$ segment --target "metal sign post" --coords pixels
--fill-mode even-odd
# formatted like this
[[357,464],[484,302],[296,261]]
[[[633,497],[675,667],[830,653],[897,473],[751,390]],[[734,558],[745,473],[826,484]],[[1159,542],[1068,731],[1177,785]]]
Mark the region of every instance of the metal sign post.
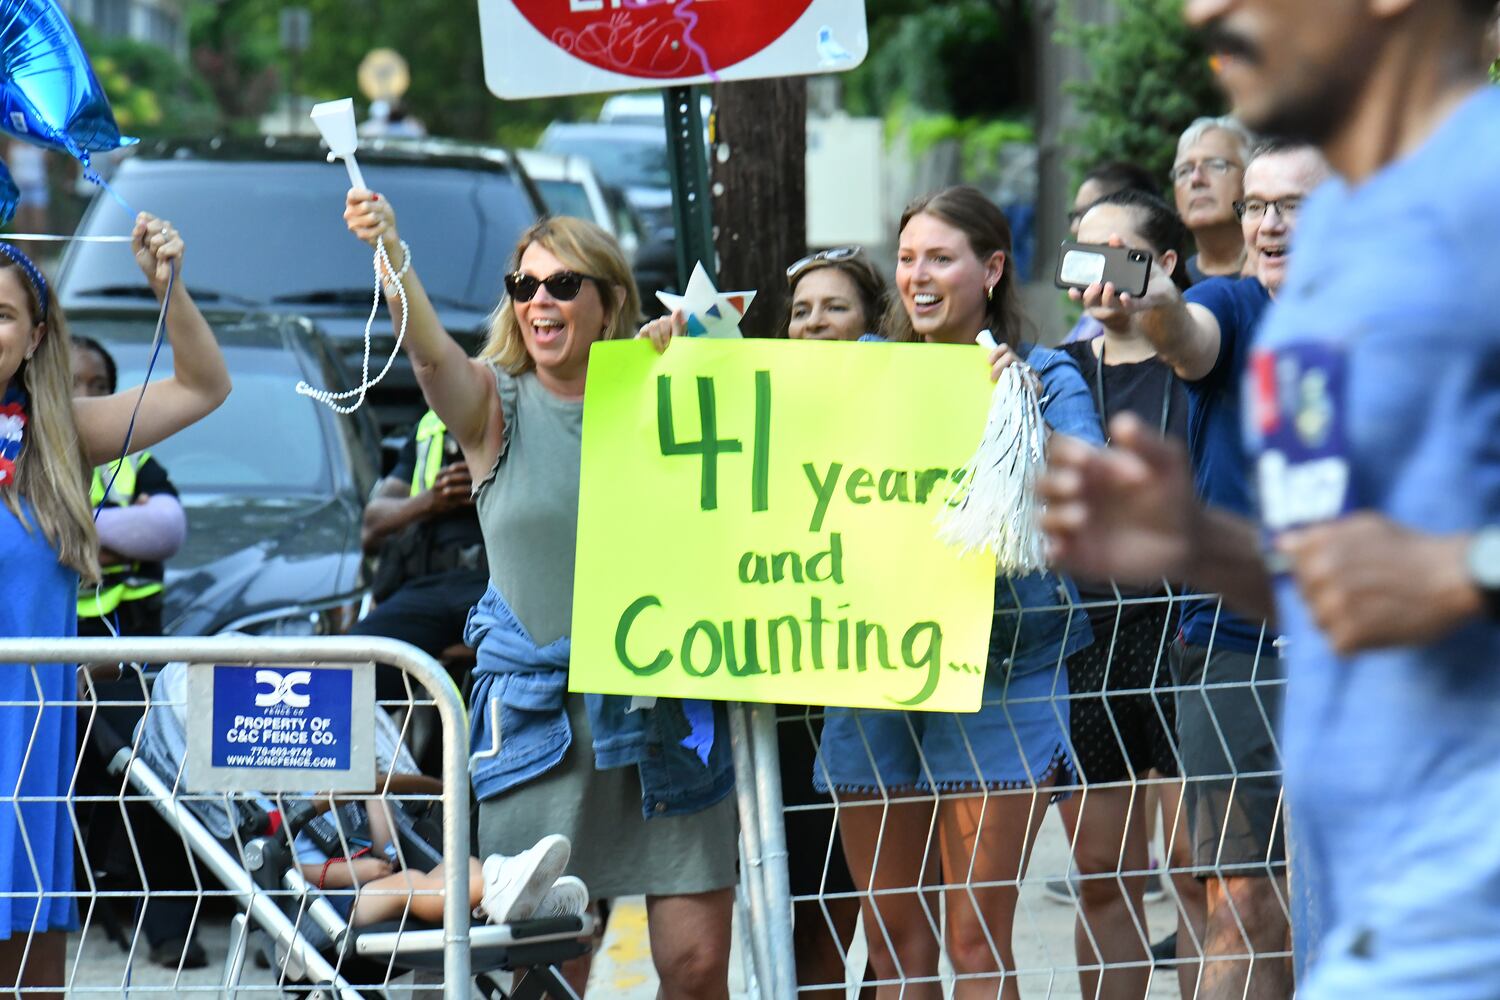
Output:
[[685,289],[695,263],[701,261],[710,279],[717,281],[717,264],[713,238],[712,201],[709,195],[709,171],[698,87],[677,86],[666,88],[663,93],[672,193],[675,245],[679,290]]

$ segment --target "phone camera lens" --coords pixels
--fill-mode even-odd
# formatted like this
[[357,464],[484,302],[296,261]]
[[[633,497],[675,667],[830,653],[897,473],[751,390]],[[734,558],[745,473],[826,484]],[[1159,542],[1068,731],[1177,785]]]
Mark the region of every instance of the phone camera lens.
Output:
[[1129,256],[1132,261],[1137,262],[1142,262],[1145,258],[1145,254],[1139,251],[1132,251]]

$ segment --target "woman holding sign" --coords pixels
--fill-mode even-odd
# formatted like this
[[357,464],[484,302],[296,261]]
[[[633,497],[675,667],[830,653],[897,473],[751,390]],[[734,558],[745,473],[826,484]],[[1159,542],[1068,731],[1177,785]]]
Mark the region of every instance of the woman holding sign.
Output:
[[[881,987],[880,996],[942,997],[938,968],[940,945],[946,947],[958,976],[954,997],[1019,997],[1013,973],[1012,926],[1020,878],[1053,788],[1071,781],[1065,657],[1091,642],[1087,618],[1072,607],[1078,595],[1072,583],[1049,573],[996,580],[995,614],[982,706],[977,715],[829,709],[814,783],[840,793],[840,828],[849,866],[861,891],[881,890],[863,899],[870,958],[879,979],[901,984]],[[917,201],[901,217],[896,285],[899,297],[885,320],[887,339],[971,346],[985,329],[1002,345],[991,353],[995,376],[1012,363],[1026,362],[1042,381],[1043,418],[1051,430],[1102,445],[1101,428],[1077,365],[1064,354],[1023,341],[1025,323],[1012,270],[1010,226],[1003,213],[977,190],[958,186]],[[932,831],[946,891],[947,926],[941,941],[933,931],[931,906],[914,887],[931,884]]]
[[[381,241],[398,267],[409,310],[405,342],[425,398],[459,443],[472,477],[490,571],[490,587],[471,614],[465,640],[478,651],[471,703],[471,773],[479,807],[478,853],[516,855],[548,834],[561,833],[573,841],[569,873],[583,878],[594,899],[646,895],[652,955],[664,998],[727,998],[730,921],[738,855],[732,766],[723,709],[665,699],[643,708],[629,698],[567,693],[584,395],[591,346],[599,341],[634,334],[640,301],[628,264],[614,239],[589,222],[563,217],[542,220],[523,233],[516,247],[500,307],[481,357],[472,360],[445,330],[422,288],[388,200],[367,190],[350,191],[344,216],[351,231],[367,242]],[[402,318],[394,284],[386,291],[398,329]],[[586,978],[586,966],[569,970],[570,978]]]
[[[179,279],[184,243],[170,224],[142,213],[131,236],[134,255],[152,290],[168,305],[166,328],[173,350],[174,376],[155,382],[147,399],[135,388],[94,398],[73,398],[72,351],[66,323],[40,270],[21,250],[0,242],[0,580],[0,637],[75,635],[80,582],[100,582],[99,543],[88,495],[89,469],[120,457],[127,425],[133,425],[132,450],[150,446],[209,414],[227,397],[231,382],[213,334]],[[76,767],[76,667],[71,664],[0,664],[0,781],[12,803],[0,816],[0,984],[62,992],[67,932],[75,926],[72,788]]]
[[889,304],[886,282],[861,247],[845,246],[818,252],[794,262],[786,271],[791,301],[787,324],[787,337],[796,340],[881,340],[875,330]]

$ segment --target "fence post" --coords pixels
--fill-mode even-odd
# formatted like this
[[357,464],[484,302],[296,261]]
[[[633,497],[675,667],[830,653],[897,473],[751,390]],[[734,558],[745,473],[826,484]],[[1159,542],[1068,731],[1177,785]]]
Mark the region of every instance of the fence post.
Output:
[[797,984],[793,927],[793,909],[790,891],[776,716],[774,705],[758,704],[749,709],[751,742],[753,748],[762,858],[761,872],[765,887],[767,948],[773,964],[769,972],[774,995],[778,997],[795,997]]
[[756,783],[752,779],[757,770],[752,740],[748,706],[732,703],[726,705],[736,777],[735,785],[740,823],[740,838],[744,856],[742,879],[749,913],[748,930],[758,989],[763,992],[774,983],[769,941],[765,928],[769,915],[766,909],[766,896]]
[[[231,636],[195,638],[51,639],[0,639],[0,663],[78,663],[104,660],[149,663],[183,662],[238,665],[284,662],[349,663],[372,661],[393,666],[409,674],[432,696],[443,725],[443,853],[447,859],[465,859],[470,856],[467,710],[453,681],[433,658],[403,641],[373,637],[267,638]],[[444,944],[444,996],[452,1000],[466,1000],[470,995],[470,915],[467,864],[449,864],[445,871]]]

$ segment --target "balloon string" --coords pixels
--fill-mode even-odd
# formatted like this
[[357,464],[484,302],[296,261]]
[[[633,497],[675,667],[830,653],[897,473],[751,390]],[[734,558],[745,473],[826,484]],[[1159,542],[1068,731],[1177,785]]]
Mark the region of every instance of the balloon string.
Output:
[[99,172],[91,167],[86,166],[83,172],[84,177],[91,182],[101,187],[133,218],[139,214],[107,181]]
[[112,474],[104,490],[104,495],[94,512],[94,519],[97,520],[129,453],[137,418],[161,350],[171,295],[175,282],[177,270],[176,261],[169,263],[169,274],[166,291],[163,297],[153,340],[151,353],[143,382],[129,420],[121,447],[121,452]]

